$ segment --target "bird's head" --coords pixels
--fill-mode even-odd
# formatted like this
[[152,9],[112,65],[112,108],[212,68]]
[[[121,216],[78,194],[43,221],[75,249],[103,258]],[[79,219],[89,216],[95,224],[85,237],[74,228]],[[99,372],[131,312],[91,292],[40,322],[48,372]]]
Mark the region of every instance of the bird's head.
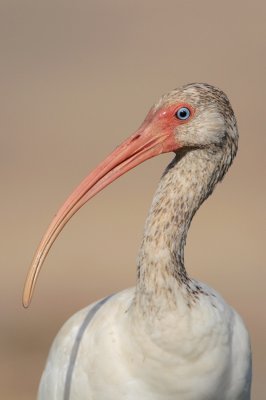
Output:
[[226,96],[221,90],[206,84],[189,84],[164,95],[151,109],[139,129],[119,146],[94,170],[87,176],[68,198],[58,212],[49,227],[38,248],[28,275],[24,291],[23,302],[25,308],[29,305],[41,266],[52,244],[69,219],[91,198],[121,175],[148,159],[165,152],[175,152],[206,148],[212,152],[220,155],[221,160],[225,154],[223,171],[227,170],[236,152],[238,136],[236,122],[233,111]]
[[160,99],[151,110],[147,117],[149,121],[149,128],[154,132],[168,132],[169,138],[166,143],[170,142],[170,136],[176,145],[175,151],[185,148],[189,150],[191,148],[208,148],[214,150],[222,150],[229,147],[233,157],[237,151],[238,135],[236,119],[234,113],[227,97],[221,90],[211,85],[200,83],[194,83],[178,88],[163,96]]

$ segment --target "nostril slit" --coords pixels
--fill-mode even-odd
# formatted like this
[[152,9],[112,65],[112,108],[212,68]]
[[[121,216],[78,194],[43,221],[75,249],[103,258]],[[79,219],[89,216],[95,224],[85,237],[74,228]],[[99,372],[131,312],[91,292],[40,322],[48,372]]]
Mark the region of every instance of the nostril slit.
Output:
[[140,134],[138,134],[132,138],[132,142],[139,138],[140,136]]

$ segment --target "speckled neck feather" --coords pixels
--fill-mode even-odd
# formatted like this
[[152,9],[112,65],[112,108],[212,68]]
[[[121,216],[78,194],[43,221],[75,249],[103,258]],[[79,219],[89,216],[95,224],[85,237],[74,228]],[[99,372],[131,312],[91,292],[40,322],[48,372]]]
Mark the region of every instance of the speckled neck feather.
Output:
[[154,302],[163,305],[162,296],[168,306],[176,303],[176,291],[182,291],[189,299],[198,289],[188,276],[184,264],[184,250],[188,229],[195,213],[202,203],[212,192],[216,184],[224,175],[232,161],[230,145],[223,148],[215,147],[200,149],[189,149],[177,154],[165,171],[156,192],[145,226],[144,235],[138,258],[138,279],[136,291],[136,302]]

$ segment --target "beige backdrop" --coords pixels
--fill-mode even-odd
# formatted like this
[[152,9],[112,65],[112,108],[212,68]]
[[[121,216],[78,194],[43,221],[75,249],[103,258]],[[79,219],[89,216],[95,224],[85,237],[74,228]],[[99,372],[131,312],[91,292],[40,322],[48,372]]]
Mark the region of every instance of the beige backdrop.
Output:
[[265,307],[265,267],[263,239],[265,222],[265,1],[192,1],[148,0],[136,1],[0,0],[1,82],[0,102],[1,144],[1,301],[1,358],[0,385],[1,399],[35,400],[38,383],[52,339],[64,321],[73,313],[96,299],[135,284],[135,260],[147,211],[159,178],[171,155],[165,155],[145,163],[115,183],[78,213],[58,240],[46,262],[31,309],[25,311],[21,305],[21,294],[25,276],[34,251],[40,238],[57,208],[82,177],[142,122],[147,111],[162,93],[187,82],[202,81],[219,86],[228,94],[237,115],[241,137],[238,156],[226,179],[204,205],[193,221],[186,250],[186,263],[190,274],[211,285],[223,295],[242,315],[251,333],[254,362],[253,400],[265,400],[266,330]]

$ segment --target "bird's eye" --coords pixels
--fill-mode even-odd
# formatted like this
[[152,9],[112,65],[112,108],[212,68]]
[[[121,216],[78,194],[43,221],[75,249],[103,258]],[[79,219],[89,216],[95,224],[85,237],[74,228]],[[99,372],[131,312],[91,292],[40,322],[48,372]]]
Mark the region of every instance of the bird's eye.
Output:
[[190,110],[186,107],[181,107],[181,108],[177,110],[176,114],[175,114],[178,119],[183,120],[187,120],[189,118],[190,114]]

